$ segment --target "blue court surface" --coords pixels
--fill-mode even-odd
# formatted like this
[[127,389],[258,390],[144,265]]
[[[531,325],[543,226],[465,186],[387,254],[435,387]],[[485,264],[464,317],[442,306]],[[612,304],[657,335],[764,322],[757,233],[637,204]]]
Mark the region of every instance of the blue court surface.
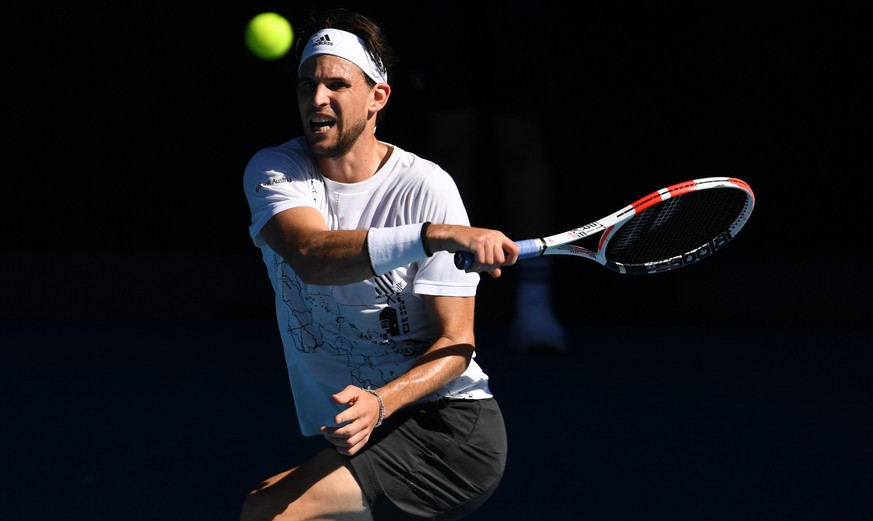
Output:
[[[478,360],[490,376],[507,421],[510,445],[508,468],[498,491],[471,520],[873,520],[873,332],[868,324],[764,319],[752,311],[767,298],[763,292],[747,311],[710,324],[692,320],[610,323],[593,314],[573,315],[579,309],[594,309],[592,301],[570,304],[563,313],[572,329],[570,353],[559,355],[514,354],[505,348],[505,325],[485,312],[478,333]],[[0,377],[3,393],[1,500],[3,521],[50,520],[235,520],[244,494],[261,479],[292,466],[321,445],[321,438],[305,439],[299,435],[276,326],[269,320],[235,320],[247,305],[269,310],[269,297],[255,281],[266,283],[256,258],[206,269],[203,260],[175,256],[174,263],[160,257],[112,263],[144,274],[140,261],[161,268],[163,287],[149,280],[129,281],[126,292],[115,292],[111,272],[97,268],[100,259],[66,260],[63,272],[49,270],[50,258],[6,259],[2,267],[22,276],[8,282],[20,297],[16,306],[5,299],[4,316],[16,318],[0,327]],[[184,296],[191,291],[219,305],[226,290],[240,306],[203,320],[190,310],[191,320],[159,321],[152,314],[150,292],[161,293],[163,313],[189,308]],[[75,281],[52,293],[66,301],[37,299],[17,279],[50,286],[56,273]],[[103,321],[76,317],[97,300],[103,300]],[[714,261],[682,277],[692,281],[724,266]],[[488,280],[481,289],[486,299],[503,284]],[[255,285],[257,296],[244,293],[235,284]],[[113,313],[132,313],[143,320],[119,320]],[[103,290],[86,291],[97,278],[104,280]],[[677,287],[674,298],[688,297],[695,292]],[[812,299],[829,301],[820,287]],[[706,291],[725,290],[721,282]],[[59,320],[64,312],[77,320]]]

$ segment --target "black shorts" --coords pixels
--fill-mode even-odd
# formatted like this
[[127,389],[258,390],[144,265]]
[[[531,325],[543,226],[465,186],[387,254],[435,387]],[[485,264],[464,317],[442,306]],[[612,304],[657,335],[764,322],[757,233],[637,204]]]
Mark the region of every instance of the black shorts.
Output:
[[494,398],[477,400],[443,400],[408,407],[387,418],[381,426],[375,429],[365,449],[349,459],[375,518],[380,521],[395,520],[454,520],[467,516],[485,502],[497,487],[504,472],[507,453],[507,442],[503,416]]

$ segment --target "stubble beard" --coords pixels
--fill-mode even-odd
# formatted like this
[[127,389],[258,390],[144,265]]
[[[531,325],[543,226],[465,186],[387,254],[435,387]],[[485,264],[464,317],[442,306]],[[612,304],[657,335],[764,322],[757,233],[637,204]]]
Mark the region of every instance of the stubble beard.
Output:
[[366,129],[366,121],[360,120],[344,132],[340,130],[336,143],[331,146],[320,147],[310,139],[310,145],[315,156],[324,158],[333,159],[340,158],[348,153]]

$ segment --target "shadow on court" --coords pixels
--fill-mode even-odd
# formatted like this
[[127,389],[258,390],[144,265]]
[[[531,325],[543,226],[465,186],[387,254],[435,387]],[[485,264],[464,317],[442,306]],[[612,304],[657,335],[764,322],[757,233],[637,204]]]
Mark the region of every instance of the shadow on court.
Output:
[[[482,281],[477,358],[488,374],[507,421],[510,451],[507,471],[498,491],[472,519],[510,521],[553,519],[618,520],[873,520],[873,339],[865,288],[871,287],[863,259],[813,260],[772,269],[762,258],[749,262],[726,255],[676,275],[628,278],[565,262],[557,266],[560,314],[572,328],[570,353],[559,356],[518,355],[505,349],[507,295],[511,278]],[[292,466],[321,445],[321,439],[300,437],[266,279],[256,255],[218,259],[196,255],[103,256],[91,254],[59,260],[49,255],[0,257],[0,271],[12,274],[0,299],[0,381],[3,387],[1,500],[3,521],[82,520],[235,520],[244,494],[263,478]],[[632,314],[616,313],[632,304]]]

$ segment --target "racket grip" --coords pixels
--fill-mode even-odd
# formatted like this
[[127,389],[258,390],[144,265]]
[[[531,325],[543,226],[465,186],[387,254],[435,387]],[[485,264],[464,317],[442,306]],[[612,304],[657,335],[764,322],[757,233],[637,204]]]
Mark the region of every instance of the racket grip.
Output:
[[[543,249],[540,244],[540,241],[536,239],[529,239],[515,242],[521,249],[517,260],[532,258],[540,255]],[[463,251],[456,251],[454,261],[457,268],[463,270],[467,270],[472,264],[474,260],[474,256],[471,252]]]
[[539,256],[544,248],[543,248],[539,239],[526,239],[528,240],[516,241],[516,243],[521,249],[517,260],[523,260]]

